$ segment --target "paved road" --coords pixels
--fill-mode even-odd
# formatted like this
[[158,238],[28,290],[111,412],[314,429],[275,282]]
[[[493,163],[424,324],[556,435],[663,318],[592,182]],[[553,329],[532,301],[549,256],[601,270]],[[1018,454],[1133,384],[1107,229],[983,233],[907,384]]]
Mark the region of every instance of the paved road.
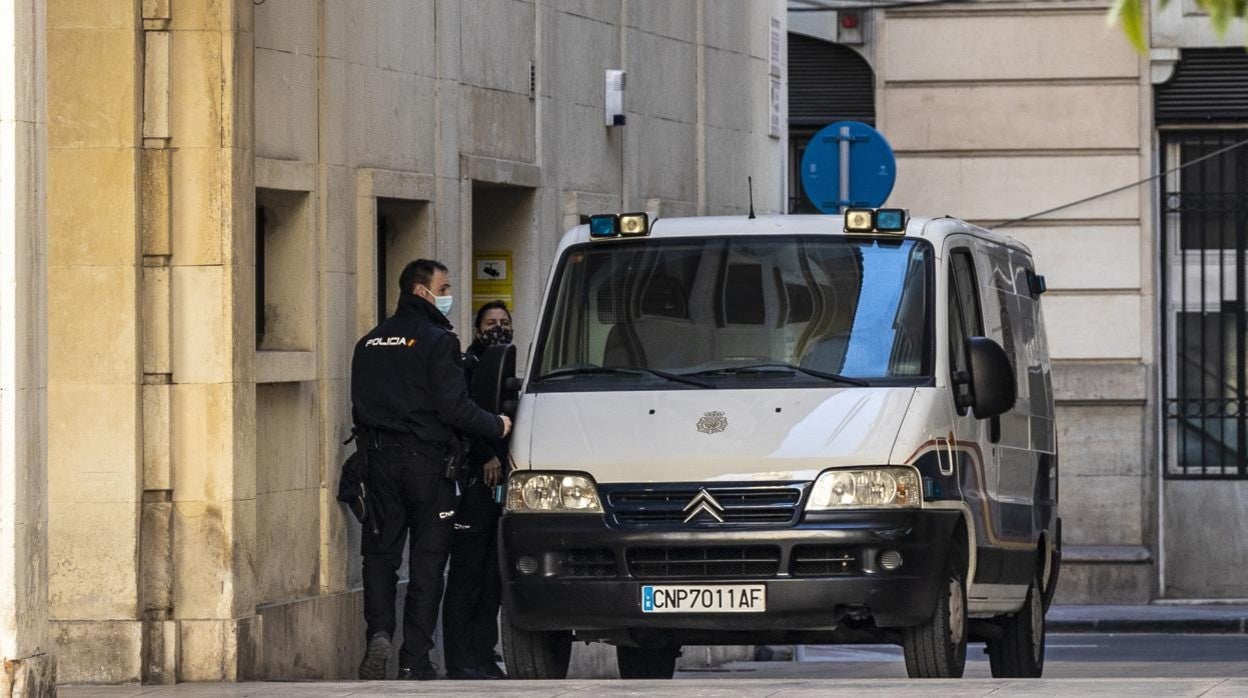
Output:
[[[1137,635],[1076,634],[1049,636],[1047,645],[1045,679],[1072,678],[1248,678],[1248,635]],[[681,676],[761,678],[906,678],[901,648],[887,645],[807,647],[805,662],[739,662],[715,669],[685,672]],[[968,651],[968,666],[964,678],[991,678],[991,673],[982,645],[973,645]]]
[[779,698],[834,695],[926,696],[935,695],[984,696],[1042,695],[1047,696],[1248,696],[1248,635],[1089,635],[1051,635],[1046,662],[1046,678],[1038,681],[992,680],[982,650],[972,648],[965,680],[942,682],[926,682],[906,680],[899,649],[889,646],[809,647],[804,662],[737,662],[715,670],[683,672],[673,682],[638,682],[583,680],[556,682],[307,683],[183,684],[178,686],[62,687],[62,698],[206,698],[210,696],[362,696],[415,695],[549,697],[638,695],[692,698],[699,696]]

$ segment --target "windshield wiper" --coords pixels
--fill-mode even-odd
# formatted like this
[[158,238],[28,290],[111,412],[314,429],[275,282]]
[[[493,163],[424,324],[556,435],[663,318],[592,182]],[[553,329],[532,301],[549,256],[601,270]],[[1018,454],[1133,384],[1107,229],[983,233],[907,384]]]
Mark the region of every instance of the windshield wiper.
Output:
[[638,375],[653,375],[671,381],[708,389],[712,389],[716,387],[709,383],[660,370],[642,367],[618,367],[584,366],[557,369],[543,374],[535,380],[541,381],[552,378],[576,375],[609,374]]
[[710,369],[695,372],[689,375],[734,374],[748,372],[760,372],[759,369],[777,368],[795,371],[811,376],[855,386],[870,386],[867,381],[838,374],[820,371],[785,362],[766,362],[737,366],[733,366]]

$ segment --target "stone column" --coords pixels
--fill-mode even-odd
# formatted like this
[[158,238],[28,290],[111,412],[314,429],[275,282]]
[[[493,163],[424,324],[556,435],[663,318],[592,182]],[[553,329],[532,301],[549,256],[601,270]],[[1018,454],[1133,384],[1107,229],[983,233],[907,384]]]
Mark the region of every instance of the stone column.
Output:
[[47,1],[48,102],[48,344],[49,614],[61,681],[137,682],[141,639],[137,566],[142,465],[141,424],[139,201],[138,191],[141,105],[141,36],[136,1],[85,4],[68,0]]
[[169,213],[169,389],[170,499],[172,506],[171,611],[178,635],[164,640],[176,644],[176,678],[180,681],[234,681],[254,675],[253,638],[256,600],[256,501],[254,256],[253,252],[255,199],[252,140],[253,0],[226,0],[219,2],[174,2],[169,4],[170,82],[168,86],[170,166],[167,199]]
[[47,625],[47,518],[46,431],[46,270],[44,199],[46,124],[44,97],[45,82],[44,7],[42,0],[0,0],[0,663],[0,697],[53,695],[56,668],[49,648]]

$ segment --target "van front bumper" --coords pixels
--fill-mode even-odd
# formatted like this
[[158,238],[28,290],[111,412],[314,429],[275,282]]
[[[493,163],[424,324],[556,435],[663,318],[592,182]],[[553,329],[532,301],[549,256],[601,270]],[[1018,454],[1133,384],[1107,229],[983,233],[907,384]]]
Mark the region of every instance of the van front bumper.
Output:
[[[505,608],[513,625],[530,630],[569,630],[603,632],[622,630],[816,631],[836,629],[847,616],[871,619],[878,628],[911,626],[927,621],[935,607],[946,551],[961,514],[950,510],[892,510],[809,515],[798,526],[783,528],[625,528],[608,526],[601,515],[547,514],[507,514],[500,520],[500,556]],[[738,613],[644,613],[641,606],[642,586],[664,584],[763,584],[766,588],[766,612]],[[751,570],[733,562],[734,557],[775,559]],[[901,566],[887,570],[881,558],[890,550],[901,555]]]

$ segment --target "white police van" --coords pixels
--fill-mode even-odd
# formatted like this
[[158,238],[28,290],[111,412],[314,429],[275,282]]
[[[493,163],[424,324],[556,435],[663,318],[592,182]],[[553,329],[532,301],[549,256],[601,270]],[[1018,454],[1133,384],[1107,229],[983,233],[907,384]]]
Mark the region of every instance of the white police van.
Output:
[[900,209],[852,209],[843,216],[712,217],[648,221],[645,214],[598,216],[567,234],[560,245],[518,405],[512,452],[516,468],[508,480],[499,535],[504,587],[503,640],[507,669],[516,678],[563,678],[574,640],[612,643],[624,678],[671,678],[681,645],[898,643],[912,677],[961,677],[968,640],[987,642],[993,676],[1039,677],[1044,663],[1044,615],[1058,579],[1061,540],[1057,504],[1058,471],[1049,362],[1039,298],[1044,289],[1026,246],[953,218],[913,219]]

